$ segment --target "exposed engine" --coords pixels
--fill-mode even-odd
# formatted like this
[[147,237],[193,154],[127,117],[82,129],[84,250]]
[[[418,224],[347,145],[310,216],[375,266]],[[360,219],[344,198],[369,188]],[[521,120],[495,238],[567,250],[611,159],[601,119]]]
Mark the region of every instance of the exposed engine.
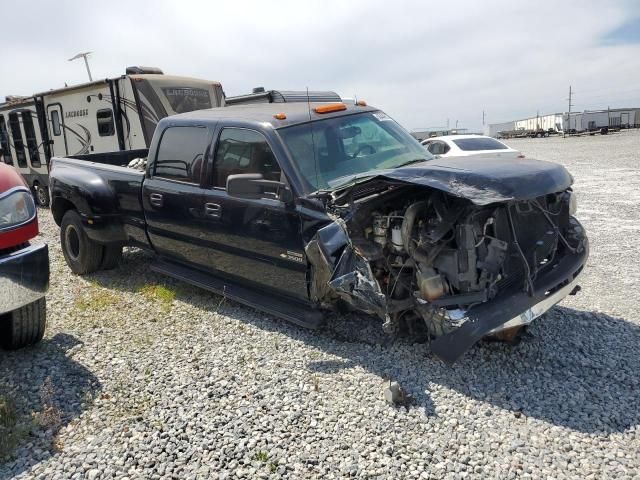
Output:
[[[393,333],[403,326],[412,330],[426,326],[429,336],[441,336],[460,326],[468,309],[493,298],[502,290],[511,287],[533,292],[533,282],[540,271],[551,267],[560,254],[580,247],[571,243],[570,190],[527,201],[503,203],[479,207],[465,200],[435,190],[426,196],[421,188],[420,195],[394,191],[359,204],[349,203],[348,209],[342,212],[356,256],[367,260],[372,273],[385,297],[384,328]],[[359,287],[354,279],[347,289],[341,288],[352,296]]]

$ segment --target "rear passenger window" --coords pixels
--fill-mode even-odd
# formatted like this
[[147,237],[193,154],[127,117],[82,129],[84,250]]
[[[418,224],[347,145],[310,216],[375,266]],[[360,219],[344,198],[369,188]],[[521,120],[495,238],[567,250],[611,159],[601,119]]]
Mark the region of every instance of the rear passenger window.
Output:
[[229,175],[252,173],[262,174],[264,179],[279,181],[281,176],[281,170],[272,151],[263,135],[253,130],[229,128],[223,130],[219,137],[215,158],[213,186],[226,188],[226,180]]
[[100,136],[110,136],[114,135],[115,131],[114,121],[113,117],[113,113],[111,109],[101,109],[96,112],[98,131]]
[[154,176],[191,183],[199,183],[203,164],[203,158],[207,143],[207,129],[203,127],[170,127],[164,131],[159,147],[154,169]]

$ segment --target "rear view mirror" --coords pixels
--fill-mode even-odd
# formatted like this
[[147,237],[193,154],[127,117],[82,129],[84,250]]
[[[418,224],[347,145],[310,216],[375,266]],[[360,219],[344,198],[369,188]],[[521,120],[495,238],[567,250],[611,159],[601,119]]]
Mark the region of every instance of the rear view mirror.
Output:
[[291,191],[285,183],[279,181],[267,180],[260,174],[254,174],[248,173],[246,174],[240,174],[230,175],[227,177],[226,190],[228,195],[237,198],[249,198],[253,199],[262,198],[269,198],[281,201],[285,203],[290,203],[293,199]]
[[350,139],[355,137],[360,134],[361,134],[361,128],[357,126],[351,126],[340,129],[340,136],[344,139]]

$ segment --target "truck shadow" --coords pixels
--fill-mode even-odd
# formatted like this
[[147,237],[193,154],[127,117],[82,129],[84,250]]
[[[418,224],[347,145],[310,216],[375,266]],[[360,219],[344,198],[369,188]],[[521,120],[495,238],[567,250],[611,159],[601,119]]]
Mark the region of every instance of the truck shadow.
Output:
[[9,478],[27,470],[51,456],[64,447],[56,437],[59,431],[82,414],[96,391],[100,389],[100,382],[93,374],[69,355],[69,351],[81,343],[75,336],[57,333],[53,338],[46,338],[35,346],[15,351],[0,351],[0,478]]
[[[380,392],[383,387],[382,381],[390,378],[398,382],[412,397],[403,407],[423,409],[425,415],[435,415],[434,399],[430,395],[433,384],[448,388],[479,402],[478,406],[486,415],[484,404],[513,412],[515,418],[527,417],[541,420],[550,424],[586,433],[601,434],[626,431],[640,423],[640,357],[637,352],[640,341],[640,327],[624,320],[601,313],[581,311],[563,307],[556,307],[530,327],[530,336],[514,347],[501,343],[480,342],[451,368],[428,353],[428,345],[384,345],[363,343],[327,331],[315,333],[287,327],[283,329],[290,335],[340,358],[342,360],[310,361],[307,366],[311,372],[331,374],[354,367],[361,367],[381,377]],[[276,323],[248,320],[261,328],[281,330]]]

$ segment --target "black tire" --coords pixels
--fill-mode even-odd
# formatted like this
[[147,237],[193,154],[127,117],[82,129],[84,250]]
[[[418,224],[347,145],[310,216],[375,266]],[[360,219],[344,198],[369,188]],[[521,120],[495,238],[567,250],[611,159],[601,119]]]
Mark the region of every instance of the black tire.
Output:
[[121,264],[123,250],[122,246],[105,246],[104,249],[104,253],[102,261],[100,266],[100,270],[108,270],[116,268]]
[[44,335],[46,324],[46,301],[44,297],[36,301],[7,314],[5,319],[0,319],[0,331],[2,331],[0,338],[0,346],[5,349],[14,350],[38,343],[42,339]]
[[49,193],[47,188],[42,186],[38,183],[34,183],[34,188],[35,198],[38,205],[42,207],[49,207],[50,201]]
[[88,238],[83,226],[80,215],[74,210],[69,210],[64,215],[61,223],[60,238],[63,254],[66,262],[73,272],[81,275],[97,271],[100,267],[104,256],[104,247]]

